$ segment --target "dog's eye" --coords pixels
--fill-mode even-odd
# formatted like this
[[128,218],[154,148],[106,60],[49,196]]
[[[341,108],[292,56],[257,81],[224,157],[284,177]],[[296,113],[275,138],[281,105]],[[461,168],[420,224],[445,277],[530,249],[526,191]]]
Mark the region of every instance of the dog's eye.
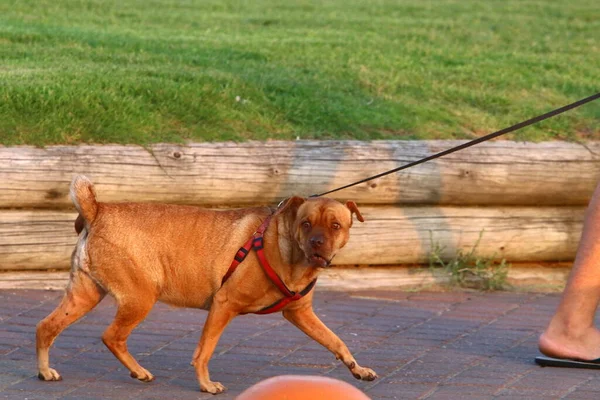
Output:
[[309,221],[305,221],[302,223],[302,227],[307,230],[311,228],[311,223]]
[[338,223],[333,223],[332,228],[335,230],[339,230],[341,227],[342,226]]

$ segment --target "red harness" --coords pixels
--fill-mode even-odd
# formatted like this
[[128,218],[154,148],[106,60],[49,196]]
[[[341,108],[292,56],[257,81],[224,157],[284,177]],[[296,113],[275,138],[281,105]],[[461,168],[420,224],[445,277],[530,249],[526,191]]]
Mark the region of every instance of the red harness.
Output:
[[291,291],[273,269],[268,262],[264,253],[264,241],[263,237],[266,230],[271,219],[272,215],[269,215],[249,240],[237,252],[227,272],[222,280],[222,285],[226,282],[236,269],[244,260],[252,248],[255,250],[260,264],[266,275],[285,297],[266,307],[253,313],[258,314],[267,314],[279,311],[292,301],[298,300],[310,292],[316,283],[317,278],[310,282],[308,286],[299,293]]

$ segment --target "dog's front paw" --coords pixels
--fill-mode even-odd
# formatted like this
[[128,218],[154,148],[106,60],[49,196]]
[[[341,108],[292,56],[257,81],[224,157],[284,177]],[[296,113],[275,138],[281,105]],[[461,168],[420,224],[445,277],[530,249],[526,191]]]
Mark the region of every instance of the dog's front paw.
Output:
[[38,376],[39,379],[45,381],[61,381],[62,379],[61,375],[55,370],[51,368],[46,368],[48,369],[43,371],[41,370],[39,371]]
[[207,384],[200,384],[200,388],[202,392],[207,392],[213,394],[218,394],[223,392],[227,389],[221,384],[222,383],[209,381]]
[[351,369],[353,376],[357,379],[368,381],[372,381],[376,379],[378,377],[377,376],[376,372],[369,368],[363,367],[361,367],[357,365],[355,368]]
[[130,376],[143,382],[150,382],[154,380],[154,376],[147,370],[143,368],[140,367],[140,369],[136,371],[131,371]]

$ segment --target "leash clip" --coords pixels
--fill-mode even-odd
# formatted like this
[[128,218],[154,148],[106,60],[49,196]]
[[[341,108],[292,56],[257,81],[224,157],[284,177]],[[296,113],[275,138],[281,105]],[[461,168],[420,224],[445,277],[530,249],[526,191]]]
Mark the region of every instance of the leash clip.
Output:
[[289,198],[285,198],[281,200],[278,204],[276,208],[277,210],[282,206],[285,201],[291,199]]

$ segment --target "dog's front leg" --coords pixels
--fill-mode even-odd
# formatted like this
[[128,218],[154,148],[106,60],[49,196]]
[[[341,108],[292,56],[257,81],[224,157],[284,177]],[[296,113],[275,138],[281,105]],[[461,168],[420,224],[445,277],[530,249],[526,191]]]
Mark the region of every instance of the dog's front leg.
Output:
[[211,381],[208,369],[208,364],[221,335],[227,325],[237,314],[227,307],[225,298],[217,293],[215,297],[204,326],[200,340],[193,356],[192,363],[195,367],[201,391],[216,394],[223,392],[226,388],[220,383]]
[[283,313],[284,317],[310,337],[328,349],[339,359],[346,365],[355,378],[363,380],[371,381],[377,378],[377,374],[372,369],[359,366],[343,341],[322,322],[316,315],[310,305],[301,308],[284,310]]

